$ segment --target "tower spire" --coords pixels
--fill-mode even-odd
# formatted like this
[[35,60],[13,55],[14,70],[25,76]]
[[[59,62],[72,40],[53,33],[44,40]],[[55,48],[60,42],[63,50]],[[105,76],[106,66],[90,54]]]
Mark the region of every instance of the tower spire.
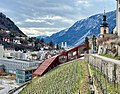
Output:
[[104,9],[103,20],[103,22],[107,23],[106,22],[106,14]]
[[106,12],[104,8],[104,15],[106,15]]
[[107,24],[106,18],[106,14],[104,9],[103,18],[103,22],[101,23],[100,30],[100,37],[104,37],[104,35],[109,33],[108,22]]

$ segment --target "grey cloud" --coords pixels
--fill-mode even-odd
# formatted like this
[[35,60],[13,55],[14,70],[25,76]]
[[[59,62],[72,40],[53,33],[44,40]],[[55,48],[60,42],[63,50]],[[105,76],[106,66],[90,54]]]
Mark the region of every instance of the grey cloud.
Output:
[[[32,27],[54,28],[54,27],[59,28],[65,28],[70,26],[76,21],[94,14],[103,12],[104,8],[105,9],[108,11],[113,10],[116,8],[115,5],[115,0],[4,0],[0,0],[0,7],[1,5],[0,11],[4,13],[14,21],[19,26],[24,28],[28,28],[28,29]],[[47,16],[59,16],[65,18],[66,18],[70,21],[65,21],[63,18],[62,20],[56,19],[58,20],[50,19],[45,20],[45,22],[36,21],[32,22],[24,22],[28,19],[32,20],[34,19],[46,17]],[[49,30],[46,31],[49,32]]]

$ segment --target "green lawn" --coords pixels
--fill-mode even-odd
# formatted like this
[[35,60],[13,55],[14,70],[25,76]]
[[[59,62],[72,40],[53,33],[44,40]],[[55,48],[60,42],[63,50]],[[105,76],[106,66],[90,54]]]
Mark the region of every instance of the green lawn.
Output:
[[88,77],[88,72],[87,63],[84,62],[79,60],[75,60],[77,61],[70,62],[70,63],[59,66],[51,71],[45,75],[46,76],[36,78],[32,80],[32,82],[25,87],[19,94],[78,94],[79,90],[81,93],[79,94],[89,94],[88,84],[88,80],[87,75]]

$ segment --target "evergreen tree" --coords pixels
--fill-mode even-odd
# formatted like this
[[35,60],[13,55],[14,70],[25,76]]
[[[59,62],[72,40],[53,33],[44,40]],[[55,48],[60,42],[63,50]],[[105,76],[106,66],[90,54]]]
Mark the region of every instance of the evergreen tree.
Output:
[[51,41],[49,44],[49,45],[53,50],[54,47],[54,43]]
[[11,32],[10,32],[9,36],[12,38],[16,37],[15,36],[15,34]]
[[31,38],[28,39],[29,42],[33,42],[33,39]]
[[58,51],[59,49],[59,45],[57,43],[56,48]]
[[96,39],[97,39],[95,35],[93,35],[92,39],[93,49],[96,53],[97,50],[97,46]]
[[86,51],[87,49],[87,53],[89,53],[89,38],[87,36],[85,39],[85,44],[87,44]]
[[42,37],[41,42],[44,43],[44,39]]
[[85,44],[89,44],[89,40],[87,36],[85,39]]

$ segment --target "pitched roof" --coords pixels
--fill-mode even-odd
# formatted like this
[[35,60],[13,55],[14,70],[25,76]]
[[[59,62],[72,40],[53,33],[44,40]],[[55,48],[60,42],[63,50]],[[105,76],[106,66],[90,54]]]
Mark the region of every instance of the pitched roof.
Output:
[[49,67],[50,68],[56,67],[55,66],[60,64],[58,61],[58,57],[60,56],[67,55],[69,52],[74,51],[79,49],[79,48],[83,50],[86,46],[87,48],[87,44],[83,44],[83,45],[78,46],[71,49],[58,55],[57,55],[45,60],[35,71],[33,74],[33,77],[37,76],[41,76],[48,72],[49,71]]
[[34,75],[40,76],[44,74],[46,72],[44,71],[48,71],[47,70],[53,62],[57,57],[57,56],[57,55],[50,58],[45,60],[36,70],[33,74]]

